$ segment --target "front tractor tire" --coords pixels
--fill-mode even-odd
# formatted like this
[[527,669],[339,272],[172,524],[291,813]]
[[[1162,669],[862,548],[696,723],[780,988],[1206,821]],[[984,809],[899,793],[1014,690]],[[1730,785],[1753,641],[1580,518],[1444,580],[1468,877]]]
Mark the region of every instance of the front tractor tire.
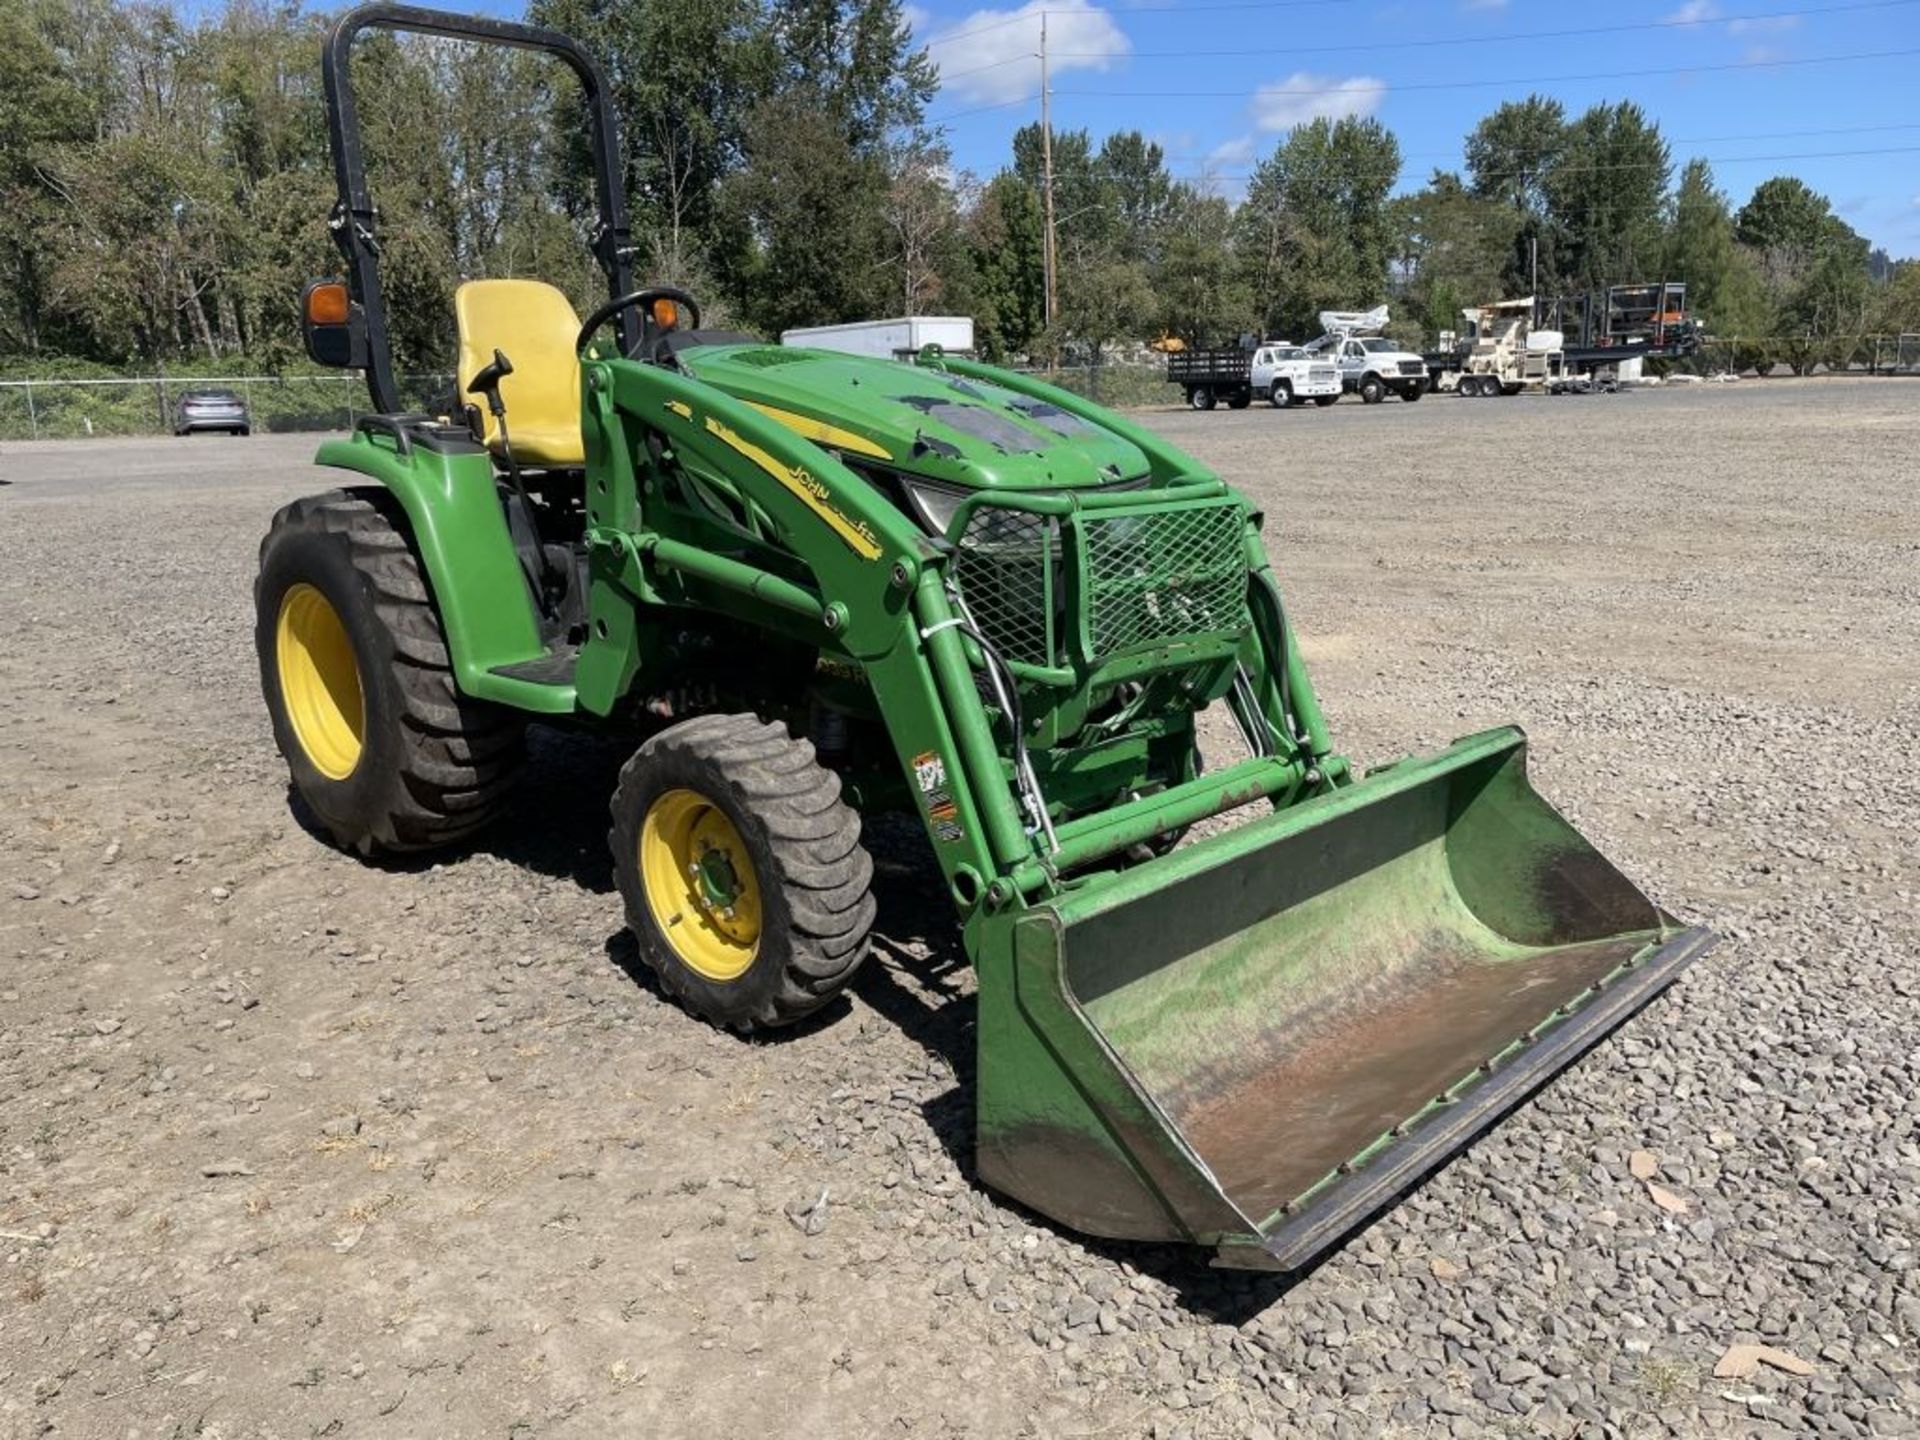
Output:
[[455,684],[444,632],[396,502],[383,490],[332,491],[295,501],[277,513],[261,548],[256,588],[256,650],[274,735],[301,800],[338,845],[365,855],[425,850],[465,839],[498,814],[523,758],[524,724],[513,712],[464,697]]
[[870,891],[874,863],[860,842],[860,817],[841,800],[839,777],[818,763],[810,746],[751,714],[714,714],[677,724],[648,740],[623,769],[612,804],[610,842],[615,876],[639,953],[667,993],[703,1019],[744,1032],[790,1024],[825,1006],[847,986],[865,956],[876,906]]

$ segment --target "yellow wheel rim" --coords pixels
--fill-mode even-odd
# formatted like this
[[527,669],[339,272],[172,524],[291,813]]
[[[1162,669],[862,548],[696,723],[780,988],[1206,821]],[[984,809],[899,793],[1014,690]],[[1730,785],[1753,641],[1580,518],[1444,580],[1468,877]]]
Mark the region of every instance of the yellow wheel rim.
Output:
[[296,739],[307,759],[328,779],[343,780],[354,771],[362,752],[365,721],[363,694],[357,664],[346,629],[334,607],[316,587],[300,582],[287,590],[281,602],[276,629],[276,651],[282,701]]
[[739,831],[727,815],[698,792],[682,788],[664,792],[649,806],[638,842],[638,863],[649,908],[660,930],[680,960],[705,979],[722,982],[736,979],[750,968],[757,956],[762,920],[761,898],[756,872]]

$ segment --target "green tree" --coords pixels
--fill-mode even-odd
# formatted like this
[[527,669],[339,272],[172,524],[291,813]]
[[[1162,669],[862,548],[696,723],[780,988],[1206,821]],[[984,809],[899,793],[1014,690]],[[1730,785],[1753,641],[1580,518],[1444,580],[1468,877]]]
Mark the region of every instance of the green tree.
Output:
[[1112,253],[1120,259],[1150,267],[1157,261],[1163,237],[1175,204],[1175,184],[1166,168],[1163,148],[1134,130],[1108,135],[1094,160],[1095,198],[1105,207],[1107,232]]
[[1560,284],[1562,239],[1549,202],[1549,179],[1562,162],[1569,143],[1566,111],[1559,100],[1535,94],[1522,101],[1504,103],[1478,123],[1464,144],[1468,178],[1473,196],[1506,206],[1517,216],[1499,290],[1518,295],[1537,285],[1544,290],[1557,290]]
[[1002,359],[1030,352],[1044,328],[1043,214],[1040,196],[1015,170],[1002,170],[984,187],[964,224],[972,274],[977,346],[990,358]]
[[1872,328],[1881,333],[1894,335],[1920,333],[1920,260],[1910,260],[1894,265],[1891,278],[1877,298]]
[[1394,235],[1386,200],[1401,166],[1398,142],[1378,121],[1348,117],[1335,121],[1322,118],[1294,129],[1252,176],[1235,225],[1241,276],[1254,297],[1265,328],[1300,335],[1310,334],[1319,310],[1375,305],[1385,298]]
[[1568,144],[1565,109],[1558,100],[1535,94],[1520,102],[1506,102],[1478,123],[1465,142],[1465,159],[1473,193],[1480,198],[1499,201],[1526,215],[1543,218],[1548,210],[1548,179],[1561,162]]
[[1794,177],[1780,176],[1762,182],[1735,218],[1735,234],[1754,260],[1779,334],[1792,340],[1791,360],[1802,368],[1820,358],[1841,359],[1864,330],[1872,300],[1868,269],[1869,243],[1832,212],[1830,201]]
[[889,258],[893,271],[892,288],[905,315],[927,314],[946,299],[964,272],[959,204],[950,178],[951,154],[945,144],[914,133],[890,151],[884,217],[889,244]]
[[1796,177],[1778,176],[1762,182],[1739,212],[1735,222],[1735,232],[1739,242],[1765,255],[1777,256],[1793,269],[1810,263],[1829,237],[1833,218],[1829,201]]
[[1651,277],[1643,273],[1661,262],[1664,236],[1663,215],[1671,171],[1669,150],[1657,127],[1633,102],[1593,106],[1566,128],[1564,146],[1546,178],[1545,188],[1552,229],[1561,237],[1556,262],[1558,278],[1583,290]]
[[1431,335],[1443,329],[1459,330],[1462,310],[1502,298],[1514,240],[1523,221],[1519,210],[1503,199],[1476,194],[1454,172],[1435,172],[1426,188],[1392,202],[1398,264],[1406,280],[1404,310]]
[[880,156],[856,152],[830,110],[814,96],[797,90],[763,101],[755,110],[747,131],[747,164],[728,180],[727,200],[756,242],[744,265],[734,272],[735,291],[750,322],[771,335],[789,327],[859,320],[894,298],[881,263],[887,247],[883,209],[888,177]]
[[[645,247],[643,270],[662,282],[688,284],[705,279],[716,248],[728,248],[718,213],[720,185],[740,166],[750,112],[773,88],[777,54],[761,6],[752,0],[533,0],[529,18],[575,36],[597,57],[607,72],[625,141],[625,174],[636,239]],[[583,116],[570,89],[566,101],[571,208],[584,215],[591,205]]]
[[1672,205],[1662,277],[1686,283],[1690,310],[1716,337],[1761,337],[1771,332],[1773,321],[1759,269],[1751,252],[1736,242],[1734,224],[1727,198],[1715,185],[1708,162],[1696,158],[1686,165]]
[[88,86],[76,59],[98,17],[97,8],[55,0],[0,0],[0,351],[32,353],[76,344],[68,313],[51,292],[51,272],[60,248],[51,234],[61,209],[56,181],[49,179],[61,152],[84,143],[98,127],[104,90]]
[[1231,208],[1225,199],[1200,193],[1188,185],[1178,185],[1171,198],[1155,285],[1160,330],[1196,346],[1220,343],[1257,323],[1253,303],[1236,271],[1229,245],[1232,228]]
[[1156,304],[1151,281],[1143,265],[1111,256],[1066,270],[1060,278],[1057,325],[1061,342],[1083,348],[1088,363],[1096,367],[1104,363],[1106,347],[1118,339],[1140,333],[1142,318],[1151,314]]

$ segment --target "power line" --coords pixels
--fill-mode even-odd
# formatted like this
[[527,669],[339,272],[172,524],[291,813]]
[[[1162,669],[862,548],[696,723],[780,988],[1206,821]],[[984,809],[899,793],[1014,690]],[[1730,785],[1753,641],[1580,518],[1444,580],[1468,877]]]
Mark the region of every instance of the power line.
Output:
[[[1920,129],[1920,121],[1869,125],[1730,134],[1702,137],[1661,137],[1672,147],[1677,147],[1758,140],[1793,139],[1879,133]],[[1462,159],[1461,149],[1447,151],[1409,152],[1402,155],[1403,162]],[[1180,151],[1161,149],[1162,158],[1169,160],[1207,160],[1213,153],[1208,151]]]
[[[1742,61],[1630,71],[1595,72],[1541,77],[1512,77],[1398,84],[1381,81],[1382,90],[1399,93],[1513,86],[1541,86],[1598,80],[1633,79],[1845,63],[1906,57],[1920,54],[1920,46],[1831,56]],[[1209,98],[1318,97],[1348,92],[1350,84],[1325,87],[1255,87],[1251,93],[1244,89],[1224,90],[1054,90],[1055,97],[1090,98]],[[1024,98],[928,117],[928,123],[936,124],[974,114],[1023,104],[1033,97]]]
[[[1827,151],[1725,156],[1695,155],[1687,158],[1703,160],[1716,166],[1750,163],[1776,163],[1802,160],[1920,153],[1920,145],[1893,147],[1841,149]],[[1545,167],[1553,175],[1668,169],[1674,168],[1671,161],[1623,161],[1589,165],[1552,165]],[[1242,178],[1256,173],[1256,169],[1231,169],[1216,167],[1203,167],[1195,170],[1167,171],[1173,178]],[[1474,177],[1476,181],[1515,179],[1535,174],[1532,169],[1508,172],[1492,172]]]
[[[928,116],[926,123],[932,125],[939,125],[953,120],[989,112],[1027,105],[1035,99],[1036,95],[1029,95],[1012,100],[993,103],[936,116]],[[1070,92],[1054,91],[1056,95]]]
[[1059,58],[1203,58],[1227,56],[1324,54],[1431,48],[1441,46],[1477,46],[1542,39],[1574,38],[1628,32],[1694,28],[1715,24],[1773,20],[1905,7],[1920,4],[1920,0],[1853,0],[1849,3],[1814,8],[1733,15],[1718,15],[1705,19],[1669,19],[1589,27],[1478,36],[1452,36],[1418,40],[1385,41],[1333,45],[1162,51],[1136,50],[1114,51],[1054,51]]
[[1037,53],[1024,53],[964,70],[952,71],[941,69],[938,72],[941,83],[1001,68],[1015,63],[1036,63],[1039,57]]
[[[1525,85],[1532,86],[1599,80],[1652,78],[1713,72],[1841,63],[1905,57],[1920,54],[1920,46],[1899,49],[1796,59],[1772,59],[1630,71],[1598,72],[1538,77],[1516,77],[1461,81],[1402,84],[1382,82],[1383,90],[1405,92]],[[1219,91],[1099,91],[1059,90],[1056,95],[1104,98],[1232,98],[1248,93],[1243,89]],[[1255,87],[1254,97],[1311,97],[1348,92],[1350,85],[1308,88]]]
[[[1354,0],[1234,0],[1234,3],[1213,3],[1197,5],[1143,5],[1118,8],[1118,14],[1144,14],[1255,9],[1266,10],[1291,10],[1350,5]],[[1050,7],[1036,10],[1024,10],[1000,20],[961,31],[936,33],[923,44],[924,49],[980,34],[990,33],[1013,25],[1037,21],[1044,15],[1065,16],[1087,13],[1087,7],[1060,9]]]
[[1014,25],[1037,20],[1039,15],[1046,12],[1024,12],[1012,15],[1000,21],[957,32],[940,33],[928,39],[921,48],[927,49],[976,35],[993,32]]

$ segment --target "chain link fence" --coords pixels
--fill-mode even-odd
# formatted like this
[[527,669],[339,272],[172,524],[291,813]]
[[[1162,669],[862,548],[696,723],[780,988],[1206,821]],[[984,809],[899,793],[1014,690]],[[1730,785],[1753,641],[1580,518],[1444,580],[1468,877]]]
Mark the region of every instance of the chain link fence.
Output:
[[1807,375],[1920,376],[1920,332],[1823,339],[1787,336],[1737,337],[1709,337],[1693,355],[1669,364],[1669,368],[1699,374]]
[[[175,432],[180,398],[193,390],[220,389],[238,394],[246,405],[251,429],[267,433],[348,430],[369,407],[365,383],[357,374],[269,376],[153,376],[101,379],[0,379],[0,441],[168,434]],[[399,377],[404,405],[422,409],[440,403],[451,390],[451,375],[413,375]]]
[[[180,398],[191,390],[217,388],[237,393],[246,405],[252,430],[267,432],[346,431],[369,409],[364,381],[356,373],[270,376],[153,376],[95,379],[0,379],[0,441],[170,434],[175,430]],[[1713,338],[1691,357],[1661,363],[1661,369],[1708,375],[1730,373],[1816,373],[1920,376],[1920,333],[1866,336],[1842,341],[1796,341],[1791,337]],[[1164,361],[1020,368],[1025,372],[1105,405],[1120,408],[1177,404],[1180,391],[1165,380]],[[440,411],[453,386],[450,374],[417,374],[398,377],[405,408]]]
[[1163,359],[1150,364],[1125,362],[1100,365],[1065,365],[1049,369],[1045,367],[1016,367],[1018,371],[1083,396],[1105,406],[1120,408],[1159,405],[1179,402],[1182,392],[1166,380],[1165,363]]

